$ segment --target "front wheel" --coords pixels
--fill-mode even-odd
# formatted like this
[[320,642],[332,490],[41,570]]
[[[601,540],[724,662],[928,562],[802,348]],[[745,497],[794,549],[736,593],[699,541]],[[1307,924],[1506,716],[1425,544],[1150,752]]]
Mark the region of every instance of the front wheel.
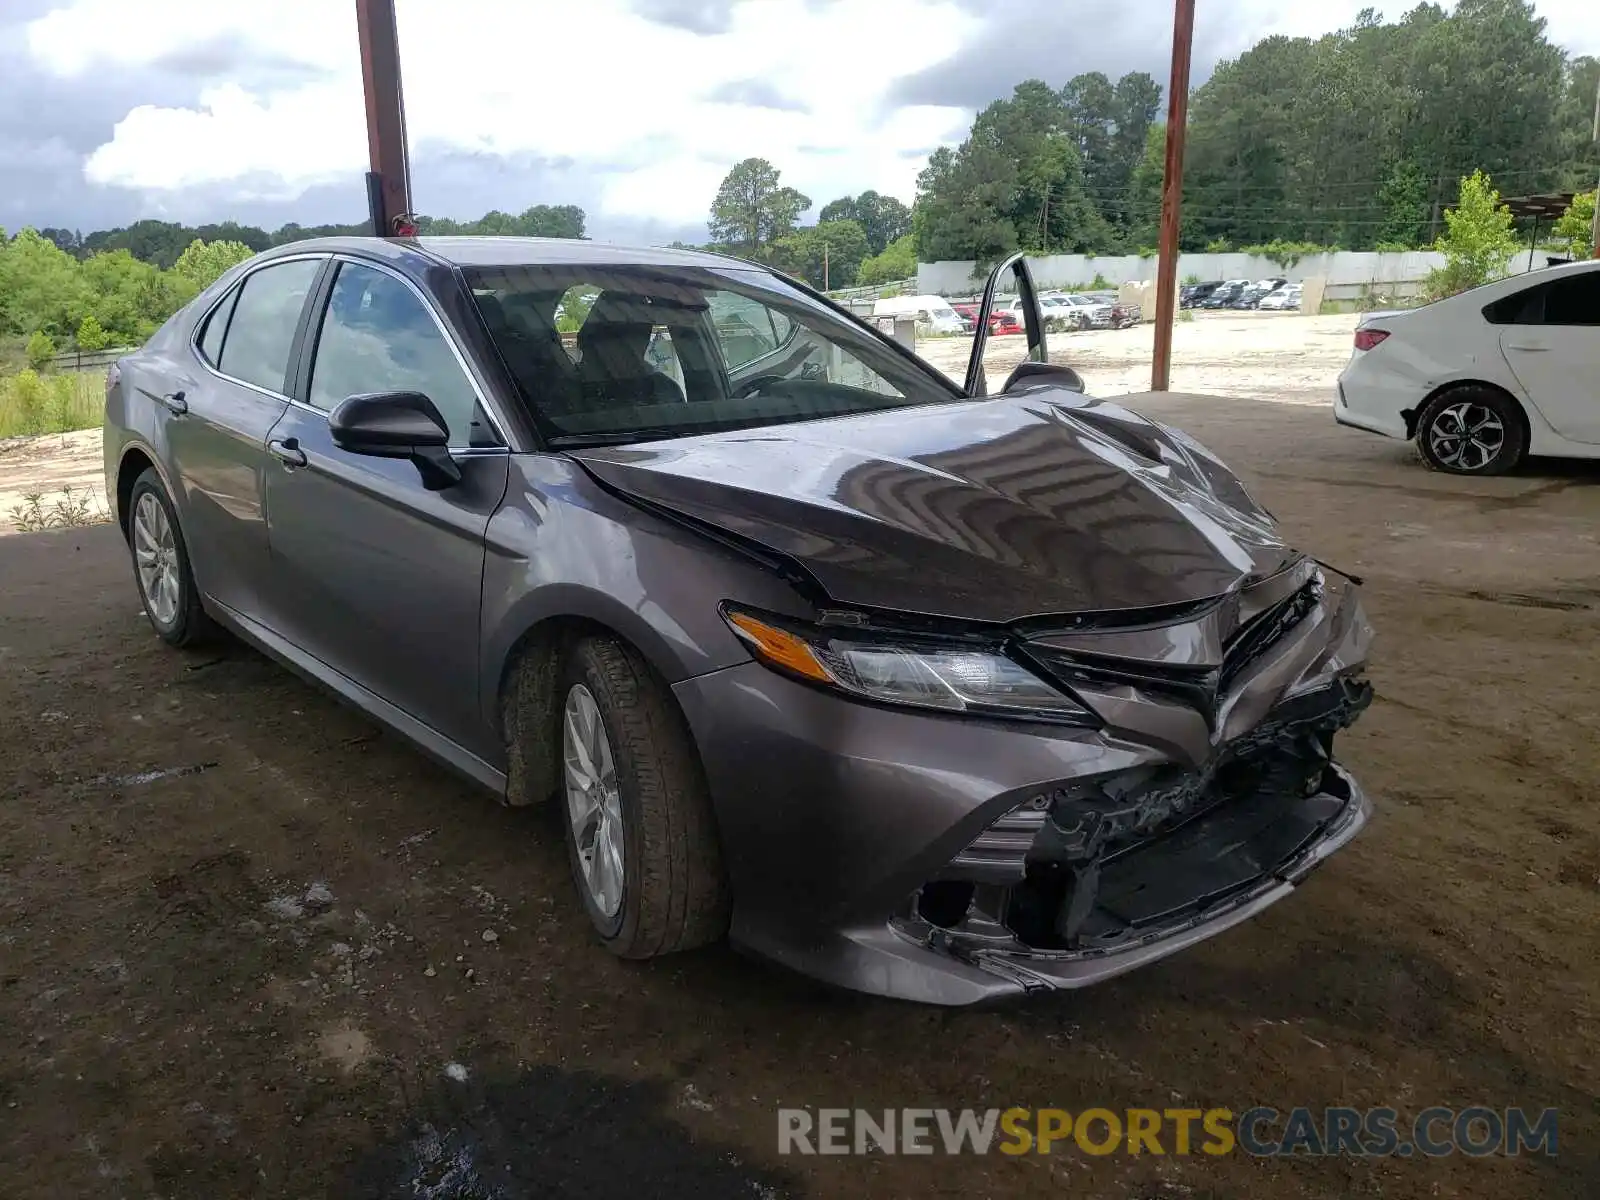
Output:
[[708,790],[690,733],[667,688],[635,650],[609,637],[590,637],[575,644],[562,672],[559,729],[566,831],[572,873],[587,914],[607,949],[624,958],[649,958],[720,940],[728,925],[728,896]]
[[1504,474],[1517,468],[1526,457],[1527,435],[1522,413],[1514,401],[1499,391],[1479,386],[1465,386],[1442,393],[1427,405],[1418,421],[1416,442],[1423,459],[1433,469],[1457,474],[1486,476]]
[[206,640],[215,633],[215,627],[202,607],[185,543],[174,509],[157,472],[149,467],[136,480],[130,493],[127,534],[136,580],[144,610],[159,636],[173,646],[184,647]]

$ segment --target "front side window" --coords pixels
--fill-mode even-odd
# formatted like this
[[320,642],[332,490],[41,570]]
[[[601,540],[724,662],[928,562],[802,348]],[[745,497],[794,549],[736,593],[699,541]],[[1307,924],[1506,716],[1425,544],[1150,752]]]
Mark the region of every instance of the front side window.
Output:
[[737,429],[958,399],[957,387],[883,343],[869,331],[766,272],[734,268],[662,268],[573,265],[468,269],[467,278],[492,339],[551,445],[623,443]]
[[725,362],[730,369],[736,369],[777,350],[787,339],[794,325],[782,314],[750,298],[732,292],[712,291],[706,299]]
[[448,426],[452,447],[497,444],[478,406],[476,393],[453,350],[423,301],[401,280],[383,271],[346,261],[339,266],[318,337],[308,397],[310,405],[327,413],[351,395],[379,392],[410,391],[423,393],[431,400]]
[[304,304],[321,267],[323,260],[301,259],[268,266],[252,272],[243,281],[224,336],[216,366],[223,374],[279,394],[285,394],[289,358]]

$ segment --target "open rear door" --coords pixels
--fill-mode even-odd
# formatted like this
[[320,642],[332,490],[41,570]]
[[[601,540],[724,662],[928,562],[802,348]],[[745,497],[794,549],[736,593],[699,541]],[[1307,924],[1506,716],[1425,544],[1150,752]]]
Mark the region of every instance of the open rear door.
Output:
[[[1026,341],[1026,354],[1016,356],[1017,360],[1043,364],[1049,362],[1043,321],[1034,284],[1023,253],[1016,253],[1001,261],[991,273],[987,281],[975,325],[973,345],[965,382],[965,392],[973,398],[990,394],[985,368],[985,355],[990,339],[990,316],[995,312],[1000,296],[1015,296]],[[1010,374],[1016,363],[1009,362],[1005,373]],[[1003,339],[1008,342],[1021,341],[1015,335]]]

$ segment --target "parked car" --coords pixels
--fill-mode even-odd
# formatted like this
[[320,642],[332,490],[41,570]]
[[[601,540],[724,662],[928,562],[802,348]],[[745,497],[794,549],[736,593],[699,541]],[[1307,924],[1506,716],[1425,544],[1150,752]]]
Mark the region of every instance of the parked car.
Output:
[[1231,280],[1225,282],[1216,288],[1204,299],[1195,306],[1203,309],[1220,309],[1230,307],[1243,291],[1251,285],[1250,280]]
[[975,303],[964,303],[953,303],[952,307],[962,319],[965,332],[970,333],[975,331],[980,305]]
[[1415,310],[1367,313],[1358,324],[1351,361],[1340,376],[1334,414],[1338,423],[1401,439],[1414,439],[1425,462],[1435,469],[1459,474],[1496,475],[1516,469],[1529,454],[1583,458],[1600,457],[1600,405],[1596,399],[1597,366],[1600,362],[1600,262],[1586,261],[1512,276]]
[[1266,295],[1260,301],[1257,308],[1267,311],[1276,311],[1299,310],[1302,301],[1303,291],[1301,284],[1284,284]]
[[1222,281],[1212,281],[1181,286],[1179,303],[1181,308],[1192,308],[1197,306],[1223,285]]
[[[107,376],[105,477],[145,613],[159,637],[181,647],[225,628],[333,691],[511,804],[557,803],[579,901],[598,940],[618,955],[644,959],[724,937],[827,981],[899,997],[954,1005],[1096,982],[1174,953],[1279,901],[1368,821],[1369,801],[1329,753],[1332,740],[1370,701],[1362,670],[1370,632],[1354,585],[1286,544],[1270,516],[1221,462],[1184,434],[1083,394],[1082,379],[1050,358],[1037,307],[1024,304],[1028,356],[995,388],[985,379],[986,312],[963,386],[804,286],[721,255],[538,239],[331,239],[272,248],[225,273]],[[599,292],[568,349],[552,318],[572,288]],[[1005,279],[1026,300],[1035,292],[1020,254],[997,266],[987,296]]]
[[[1111,305],[1080,294],[1058,293],[1045,293],[1037,299],[1050,331],[1064,331],[1097,328],[1110,328],[1112,323]],[[1020,299],[1012,302],[1012,312],[1020,313],[1025,301]]]
[[958,312],[942,297],[935,295],[914,295],[878,299],[874,304],[873,317],[913,317],[920,333],[949,334],[970,331],[969,327]]
[[1000,309],[989,313],[987,320],[988,332],[992,335],[1007,336],[1025,334],[1025,330],[1023,322],[1017,313],[1007,309]]
[[1272,278],[1257,281],[1245,287],[1231,303],[1230,307],[1238,309],[1256,309],[1265,297],[1288,281],[1280,278]]

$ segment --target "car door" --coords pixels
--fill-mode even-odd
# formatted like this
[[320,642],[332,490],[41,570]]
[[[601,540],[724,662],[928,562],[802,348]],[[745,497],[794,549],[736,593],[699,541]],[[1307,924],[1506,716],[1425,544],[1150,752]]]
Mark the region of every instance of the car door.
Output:
[[[506,492],[509,451],[465,356],[423,292],[398,272],[375,264],[340,257],[319,289],[290,406],[270,435],[266,501],[274,589],[286,622],[280,631],[294,646],[449,740],[490,761],[496,751],[478,702],[478,645],[485,527]],[[459,483],[430,491],[412,461],[352,454],[333,444],[327,415],[351,394],[414,390],[428,396],[449,426],[451,456],[461,470]]]
[[264,506],[267,435],[289,406],[287,380],[295,338],[325,255],[271,261],[248,273],[216,303],[198,324],[191,348],[193,369],[179,373],[154,399],[163,406],[169,457],[186,539],[198,586],[212,599],[236,613],[264,622],[271,617],[266,605],[269,561]]
[[1498,309],[1511,319],[1500,330],[1500,345],[1510,368],[1536,408],[1562,437],[1584,444],[1600,444],[1600,332],[1600,267],[1563,274],[1522,295],[1525,301]]
[[988,277],[981,302],[964,386],[967,395],[976,397],[990,394],[984,355],[990,338],[989,315],[996,311],[996,296],[1002,293],[1014,293],[1018,298],[1009,306],[1024,326],[1027,339],[1026,360],[1043,364],[1049,361],[1043,320],[1036,288],[1024,256],[1017,253],[999,263]]

